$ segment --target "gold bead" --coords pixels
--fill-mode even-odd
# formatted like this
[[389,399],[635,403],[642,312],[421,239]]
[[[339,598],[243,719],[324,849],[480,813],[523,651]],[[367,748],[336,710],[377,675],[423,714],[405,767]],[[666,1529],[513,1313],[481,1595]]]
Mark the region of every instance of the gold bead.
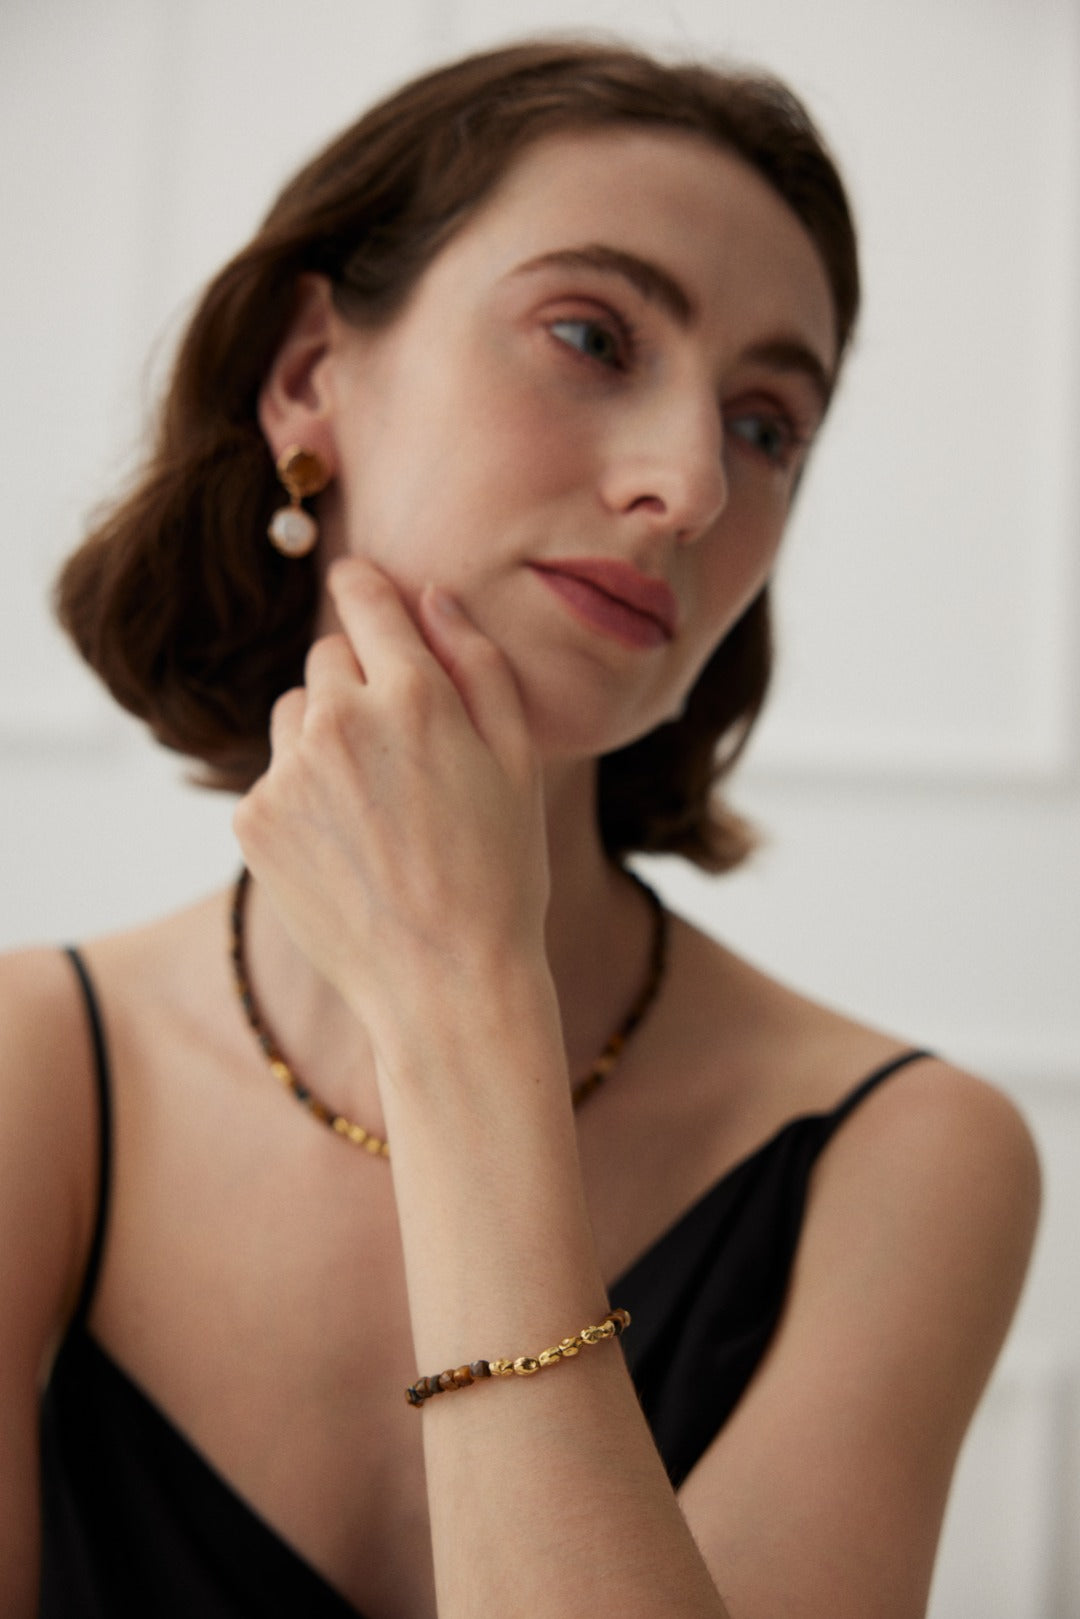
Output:
[[380,1139],[365,1132],[366,1138],[364,1144],[368,1152],[374,1155],[378,1154],[382,1151],[384,1144]]
[[539,1371],[539,1362],[536,1358],[527,1356],[520,1356],[513,1363],[513,1372],[520,1376],[529,1376]]
[[579,1336],[570,1336],[559,1342],[558,1349],[562,1358],[570,1358],[579,1353],[581,1346],[581,1342]]
[[616,1330],[614,1322],[608,1318],[596,1329],[600,1337],[606,1340],[615,1336]]
[[500,1358],[489,1361],[489,1370],[491,1375],[503,1377],[512,1375],[514,1370],[513,1364],[510,1360]]
[[562,1357],[559,1348],[553,1347],[542,1351],[537,1358],[541,1367],[546,1367],[557,1363]]
[[602,1336],[601,1328],[594,1326],[586,1326],[581,1330],[580,1337],[584,1344],[594,1344],[599,1341]]
[[271,1071],[279,1082],[287,1086],[292,1087],[294,1083],[292,1073],[286,1064],[279,1059],[273,1058],[270,1062]]
[[368,1140],[368,1135],[365,1129],[357,1123],[347,1123],[346,1132],[350,1141],[358,1145],[365,1145]]

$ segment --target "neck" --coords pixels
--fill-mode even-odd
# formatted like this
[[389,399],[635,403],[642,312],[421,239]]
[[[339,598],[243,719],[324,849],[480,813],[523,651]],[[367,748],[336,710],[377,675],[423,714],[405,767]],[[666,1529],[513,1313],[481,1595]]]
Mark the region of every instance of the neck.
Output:
[[597,808],[597,770],[594,762],[550,765],[545,774],[545,795],[551,890],[546,926],[547,957],[558,995],[571,1076],[577,1076],[589,1066],[620,1020],[647,973],[653,929],[651,913],[641,894],[608,857],[601,842]]
[[[585,1074],[620,1021],[646,978],[653,926],[644,898],[607,858],[599,836],[596,811],[596,772],[594,764],[556,764],[546,771],[545,790],[551,893],[545,931],[548,959],[560,1005],[571,1080]],[[245,910],[244,952],[253,991],[265,1022],[299,1074],[317,1090],[340,1091],[325,1098],[344,1112],[351,1106],[376,1130],[378,1126],[367,1045],[342,1001],[298,953],[257,884],[252,881]]]

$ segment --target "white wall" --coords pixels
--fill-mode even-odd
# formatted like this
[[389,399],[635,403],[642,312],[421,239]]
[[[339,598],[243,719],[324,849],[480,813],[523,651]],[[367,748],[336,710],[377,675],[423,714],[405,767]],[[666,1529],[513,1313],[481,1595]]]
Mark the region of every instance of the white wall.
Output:
[[1045,1157],[1048,1205],[1033,1277],[1015,1331],[962,1463],[935,1589],[934,1619],[1063,1619],[1080,1614],[1080,1282],[1075,1254],[1080,1218],[1080,669],[1078,665],[1080,482],[1080,0],[682,0],[528,0],[509,25],[503,0],[403,0],[392,10],[351,0],[311,0],[291,15],[248,0],[6,0],[0,11],[0,323],[0,489],[0,943],[78,936],[145,917],[223,880],[235,865],[226,801],[197,794],[104,703],[52,633],[42,604],[49,576],[77,536],[82,512],[112,488],[186,299],[249,228],[295,162],[383,87],[450,52],[535,28],[584,25],[621,30],[656,46],[757,59],[792,77],[843,157],[862,221],[868,300],[858,350],[800,507],[781,578],[782,662],[776,700],[741,782],[740,801],[770,829],[771,844],[747,873],[717,884],[662,862],[657,875],[671,897],[710,928],[815,993],[928,1043],[1002,1081],[1030,1115]]

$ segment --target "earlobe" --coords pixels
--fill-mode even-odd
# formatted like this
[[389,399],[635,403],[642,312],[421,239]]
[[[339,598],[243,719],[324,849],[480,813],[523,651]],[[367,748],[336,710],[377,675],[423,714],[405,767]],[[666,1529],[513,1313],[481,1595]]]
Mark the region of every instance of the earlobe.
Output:
[[333,436],[331,430],[327,363],[332,353],[332,340],[338,317],[334,311],[331,284],[325,276],[307,273],[298,280],[293,311],[287,328],[259,391],[257,417],[275,462],[288,445],[300,445],[314,453],[333,471]]

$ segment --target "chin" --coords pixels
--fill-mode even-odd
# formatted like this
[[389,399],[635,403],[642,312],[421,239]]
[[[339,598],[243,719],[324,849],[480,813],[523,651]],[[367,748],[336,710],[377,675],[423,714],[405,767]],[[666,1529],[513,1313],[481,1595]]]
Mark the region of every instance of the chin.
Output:
[[638,740],[669,719],[676,718],[681,709],[666,713],[659,711],[633,717],[624,713],[614,717],[609,708],[598,701],[594,706],[581,701],[557,706],[552,703],[549,693],[544,701],[533,701],[526,689],[523,693],[526,718],[531,738],[541,760],[547,762],[595,761]]

